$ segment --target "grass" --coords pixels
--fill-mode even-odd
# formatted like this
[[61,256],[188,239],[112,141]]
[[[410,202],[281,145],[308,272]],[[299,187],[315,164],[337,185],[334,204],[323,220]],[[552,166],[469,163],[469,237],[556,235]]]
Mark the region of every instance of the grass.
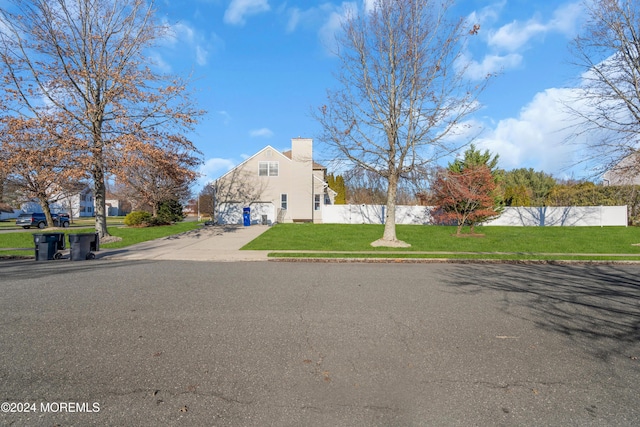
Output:
[[610,254],[606,255],[579,255],[557,254],[552,255],[544,254],[505,253],[497,254],[478,253],[474,254],[464,253],[450,253],[446,254],[438,253],[400,253],[392,254],[376,252],[378,253],[352,252],[348,253],[330,252],[271,252],[267,255],[271,258],[326,259],[387,259],[396,260],[427,259],[440,260],[444,259],[461,260],[502,260],[525,261],[640,261],[640,255],[623,255],[615,256]]
[[[74,218],[70,228],[76,228],[93,227],[95,223],[95,217],[82,217],[80,218]],[[10,229],[20,230],[23,228],[15,225],[15,219],[6,220],[0,221],[0,230],[12,230]],[[112,216],[107,218],[108,225],[113,226],[124,225],[124,216]]]
[[[361,254],[351,254],[347,257],[372,257],[457,258],[516,259],[640,259],[640,247],[632,245],[640,243],[640,228],[628,227],[476,227],[476,232],[483,237],[455,237],[455,227],[402,225],[397,226],[397,237],[411,244],[410,248],[399,249],[389,248],[373,248],[369,244],[383,235],[383,225],[305,224],[277,224],[242,249],[251,250],[269,250],[275,252],[270,256],[295,257],[305,256],[318,257],[346,257],[339,251],[362,252]],[[308,251],[327,251],[323,254],[312,253]],[[296,250],[297,254],[278,252]],[[626,256],[608,256],[609,254]]]
[[[108,227],[109,234],[122,238],[121,241],[100,245],[101,248],[120,248],[146,241],[177,234],[200,227],[200,223],[194,221],[177,223],[169,226],[148,227],[142,228],[116,227],[117,223],[108,223],[112,226]],[[5,248],[30,248],[27,250],[12,250],[10,251],[0,250],[0,256],[34,256],[34,233],[46,233],[59,232],[67,234],[86,233],[95,232],[93,227],[73,227],[65,229],[58,228],[56,229],[47,229],[41,230],[35,229],[23,232],[7,233],[0,234],[0,249]]]

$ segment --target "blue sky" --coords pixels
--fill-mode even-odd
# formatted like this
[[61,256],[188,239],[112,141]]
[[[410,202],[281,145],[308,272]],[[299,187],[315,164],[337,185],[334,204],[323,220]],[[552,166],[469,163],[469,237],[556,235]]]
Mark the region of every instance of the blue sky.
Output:
[[[290,139],[298,136],[315,138],[319,133],[319,127],[309,112],[325,103],[325,90],[335,84],[332,73],[339,62],[328,51],[345,10],[350,7],[362,7],[362,1],[226,0],[193,0],[185,1],[157,0],[158,17],[172,27],[173,37],[165,41],[151,53],[157,65],[167,72],[193,74],[196,100],[208,112],[191,138],[204,155],[201,184],[214,179],[267,145],[283,150],[290,149]],[[560,177],[581,176],[582,169],[567,169],[579,156],[575,148],[562,143],[568,134],[566,116],[560,101],[568,98],[579,81],[580,71],[571,66],[568,45],[578,32],[584,16],[579,1],[467,0],[457,2],[455,13],[481,25],[480,33],[463,52],[472,63],[469,77],[502,71],[481,96],[482,108],[469,120],[485,129],[475,144],[500,155],[500,166],[507,170],[520,167],[531,167]],[[314,149],[316,160],[326,164],[330,159],[322,146],[316,142]]]

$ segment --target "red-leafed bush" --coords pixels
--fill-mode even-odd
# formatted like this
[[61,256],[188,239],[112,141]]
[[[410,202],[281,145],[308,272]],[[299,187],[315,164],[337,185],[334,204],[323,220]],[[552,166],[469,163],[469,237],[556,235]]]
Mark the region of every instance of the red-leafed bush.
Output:
[[460,235],[463,225],[470,225],[470,233],[474,234],[474,225],[485,220],[500,215],[495,206],[494,192],[496,184],[489,168],[485,165],[473,165],[465,168],[461,171],[453,171],[445,169],[438,171],[432,190],[434,194],[433,200],[435,205],[431,213],[437,222],[443,224],[455,223],[457,227],[456,235]]

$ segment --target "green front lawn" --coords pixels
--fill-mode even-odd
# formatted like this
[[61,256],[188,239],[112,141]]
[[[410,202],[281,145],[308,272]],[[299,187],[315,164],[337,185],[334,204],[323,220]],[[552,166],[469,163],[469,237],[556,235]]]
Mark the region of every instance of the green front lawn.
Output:
[[411,244],[410,248],[401,249],[385,248],[371,248],[370,243],[383,235],[383,225],[311,224],[277,224],[242,249],[281,251],[287,250],[304,251],[365,251],[370,253],[391,251],[400,253],[423,252],[458,252],[538,254],[631,254],[640,256],[640,247],[633,244],[640,244],[640,227],[476,227],[476,233],[484,236],[473,236],[455,237],[455,227],[435,226],[398,225],[396,231],[399,239]]
[[[122,241],[104,244],[100,244],[100,248],[120,248],[146,241],[177,234],[197,228],[201,226],[198,222],[191,221],[178,223],[168,226],[149,227],[141,228],[117,227],[109,227],[108,230],[111,235],[121,237]],[[41,230],[35,229],[24,232],[6,233],[0,233],[0,249],[5,248],[28,248],[28,250],[12,251],[6,251],[0,250],[0,256],[6,255],[13,256],[34,256],[34,241],[33,234],[50,233],[66,233],[64,235],[80,233],[91,233],[95,231],[93,227],[77,228],[61,229],[63,228]],[[65,238],[68,244],[68,238],[66,235]]]
[[[79,218],[74,218],[69,226],[72,228],[93,227],[95,224],[95,217],[81,217]],[[15,225],[16,219],[9,219],[7,220],[0,221],[0,230],[12,230],[10,229],[20,230],[23,228]],[[107,218],[107,222],[108,226],[118,226],[124,224],[124,216],[111,216]]]

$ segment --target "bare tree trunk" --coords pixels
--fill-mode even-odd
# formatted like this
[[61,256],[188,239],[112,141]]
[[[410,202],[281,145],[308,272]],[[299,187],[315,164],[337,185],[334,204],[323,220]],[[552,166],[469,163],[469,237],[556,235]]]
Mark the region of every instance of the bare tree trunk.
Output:
[[323,129],[321,139],[335,150],[337,158],[346,159],[359,168],[377,174],[387,181],[386,221],[382,238],[372,243],[373,246],[407,246],[396,239],[395,214],[399,179],[417,171],[421,171],[467,144],[457,138],[446,138],[450,134],[456,132],[465,117],[478,109],[477,95],[483,90],[489,77],[478,82],[469,81],[466,74],[467,64],[461,61],[466,38],[477,33],[478,26],[469,28],[464,20],[449,20],[454,0],[376,0],[367,3],[371,6],[343,21],[342,31],[338,32],[336,54],[341,66],[336,74],[338,89],[327,91],[327,103],[319,108],[316,117]]
[[106,236],[109,236],[107,228],[106,214],[106,205],[105,201],[106,197],[106,188],[104,174],[104,167],[102,163],[102,153],[95,155],[93,171],[95,207],[95,229],[101,239]]
[[396,234],[396,200],[398,181],[398,177],[396,173],[391,173],[388,179],[387,197],[384,230],[382,238],[371,243],[371,246],[377,247],[381,246],[394,247],[410,247],[411,245],[403,241],[398,240]]
[[44,214],[45,214],[45,218],[47,223],[47,226],[50,227],[54,226],[54,224],[51,213],[46,193],[39,193],[38,198],[39,202]]

